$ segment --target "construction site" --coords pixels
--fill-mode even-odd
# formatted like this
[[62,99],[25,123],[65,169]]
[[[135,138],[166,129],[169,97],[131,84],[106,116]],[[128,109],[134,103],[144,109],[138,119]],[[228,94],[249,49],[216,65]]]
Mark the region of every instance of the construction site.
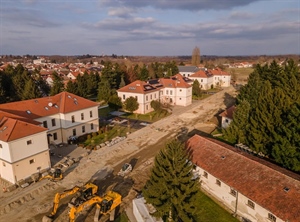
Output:
[[50,149],[52,153],[51,160],[53,166],[60,166],[62,172],[55,172],[46,178],[40,178],[35,182],[7,191],[7,184],[1,180],[0,203],[0,215],[1,221],[47,222],[52,221],[58,222],[67,221],[112,221],[122,213],[126,214],[131,222],[136,222],[132,212],[132,201],[141,191],[150,174],[151,167],[155,156],[167,141],[181,134],[183,140],[196,133],[211,133],[219,124],[215,115],[232,104],[236,95],[235,88],[229,87],[202,100],[194,101],[189,107],[177,107],[173,109],[171,115],[161,120],[146,126],[130,134],[126,138],[120,139],[117,143],[94,150],[88,150],[76,145],[71,144]]

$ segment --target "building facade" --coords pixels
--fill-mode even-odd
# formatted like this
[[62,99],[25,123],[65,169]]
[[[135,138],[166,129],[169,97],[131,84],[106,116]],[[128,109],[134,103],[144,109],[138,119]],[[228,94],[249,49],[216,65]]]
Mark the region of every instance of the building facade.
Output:
[[98,131],[99,127],[98,114],[98,104],[91,101],[67,92],[63,92],[54,96],[3,104],[0,104],[0,162],[1,160],[0,171],[1,177],[10,182],[15,183],[20,180],[28,177],[32,174],[51,167],[49,152],[49,144],[54,144],[67,143],[70,137],[75,136],[79,136]]
[[155,100],[159,101],[163,104],[168,105],[166,104],[172,105],[187,106],[192,103],[192,91],[191,80],[178,74],[169,78],[162,78],[155,80],[150,80],[146,82],[138,80],[132,83],[121,88],[117,91],[119,96],[123,102],[130,97],[136,98],[139,104],[139,108],[134,112],[136,113],[143,114],[148,113],[153,111],[153,108],[151,106],[151,101]]
[[201,187],[207,192],[212,195],[234,213],[243,219],[243,221],[252,222],[256,221],[263,222],[299,222],[300,214],[299,208],[300,204],[300,176],[270,163],[262,159],[215,140],[196,135],[188,140],[187,147],[191,154],[196,173],[200,176]]

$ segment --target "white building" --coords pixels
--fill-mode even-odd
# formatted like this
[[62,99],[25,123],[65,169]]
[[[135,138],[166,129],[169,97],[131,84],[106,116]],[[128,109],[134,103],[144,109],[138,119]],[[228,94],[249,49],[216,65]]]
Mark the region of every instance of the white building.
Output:
[[139,104],[139,108],[134,113],[144,114],[153,111],[153,109],[151,106],[151,101],[156,100],[160,101],[163,104],[177,105],[182,106],[189,106],[192,102],[192,87],[189,83],[191,80],[188,79],[179,74],[178,74],[169,78],[161,78],[157,80],[151,80],[147,82],[142,81],[138,80],[132,83],[121,88],[117,91],[120,98],[123,103],[127,98],[132,97],[136,98]]
[[215,140],[195,135],[187,141],[187,147],[190,151],[192,155],[192,161],[196,167],[195,169],[200,176],[201,187],[207,192],[212,195],[234,213],[239,216],[245,221],[250,222],[258,221],[259,222],[299,222],[300,214],[299,208],[300,204],[300,176],[277,166],[258,157],[256,157],[233,147]]
[[231,106],[221,113],[219,115],[221,118],[221,127],[223,128],[227,128],[229,126],[233,119],[233,115],[235,111],[236,107],[235,106]]
[[200,87],[200,88],[205,90],[217,87],[229,87],[230,85],[231,79],[231,75],[226,72],[222,71],[222,70],[218,68],[216,69],[200,70],[189,76],[190,79],[199,81]]
[[98,104],[91,101],[67,92],[63,92],[54,96],[3,104],[0,104],[0,163],[0,169],[1,177],[13,183],[28,177],[32,174],[51,167],[48,145],[52,143],[56,144],[67,143],[70,136],[79,136],[84,134],[98,131],[99,127],[98,116]]

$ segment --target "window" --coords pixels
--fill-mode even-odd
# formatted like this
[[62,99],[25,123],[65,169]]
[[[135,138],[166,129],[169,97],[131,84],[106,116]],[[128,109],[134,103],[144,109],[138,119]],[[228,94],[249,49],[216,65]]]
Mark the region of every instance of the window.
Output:
[[156,100],[156,94],[155,92],[154,97]]
[[172,95],[173,91],[171,89],[170,91],[170,95]]
[[75,115],[71,116],[71,120],[73,124],[75,121],[75,116],[73,116]]
[[94,128],[94,124],[92,122],[91,124],[91,130],[95,129]]
[[273,214],[269,213],[268,214],[268,219],[273,222],[276,222],[276,218]]
[[138,97],[136,95],[135,97],[138,102]]
[[146,105],[146,110],[148,110],[148,105]]
[[150,96],[150,100],[152,100],[152,93]]
[[2,164],[5,168],[6,165],[5,162],[2,162]]
[[81,113],[81,120],[84,120],[84,113]]
[[57,140],[57,133],[53,133],[53,139],[56,140]]
[[178,90],[181,92],[182,92],[182,89]]
[[123,95],[123,99],[125,99],[126,98],[124,93]]
[[73,129],[73,136],[76,136],[76,129]]
[[208,173],[204,171],[203,176],[206,178],[208,178]]
[[27,142],[27,146],[28,145],[32,144],[32,140],[28,140]]
[[232,195],[235,197],[236,197],[237,193],[234,189],[231,188],[230,193]]
[[0,148],[3,148],[2,145],[3,144],[0,144]]
[[228,123],[230,121],[227,119],[225,119],[225,122]]
[[166,94],[167,96],[169,91],[167,90],[166,90]]
[[54,119],[50,120],[52,121],[52,125],[53,127],[56,126],[56,120]]
[[201,79],[201,82],[203,82],[203,79]]
[[247,206],[248,206],[253,209],[255,209],[255,204],[250,200],[248,200]]
[[181,98],[178,99],[181,100]]
[[47,121],[43,121],[43,126],[46,128],[48,128],[47,123]]
[[85,133],[85,126],[82,126],[82,133]]
[[220,180],[216,179],[216,184],[219,186],[221,186],[221,184]]
[[148,96],[146,96],[146,101],[148,101]]
[[91,110],[90,112],[90,118],[94,117],[93,116],[93,112]]
[[30,162],[28,163],[33,164],[35,161],[35,159],[32,159],[28,161]]

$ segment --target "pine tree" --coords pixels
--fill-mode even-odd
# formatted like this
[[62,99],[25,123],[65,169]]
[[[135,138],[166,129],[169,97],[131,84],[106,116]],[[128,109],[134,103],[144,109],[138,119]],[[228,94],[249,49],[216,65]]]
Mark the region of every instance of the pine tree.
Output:
[[76,81],[74,82],[71,80],[69,80],[66,86],[66,91],[73,94],[78,95],[78,86]]
[[146,202],[152,204],[156,210],[153,214],[156,217],[162,218],[166,221],[167,217],[169,221],[194,221],[194,217],[196,213],[196,209],[193,203],[193,199],[199,190],[198,181],[192,179],[192,165],[189,160],[189,156],[183,145],[177,140],[172,140],[163,148],[155,158],[154,165],[151,172],[150,179],[147,181],[143,192]]
[[22,100],[26,100],[38,98],[42,96],[40,91],[35,82],[31,79],[30,79],[26,82],[22,96]]
[[112,94],[113,96],[113,93],[110,85],[108,81],[106,80],[102,80],[99,85],[98,90],[98,101],[101,101],[108,102],[109,99]]
[[64,84],[62,79],[58,74],[57,72],[53,72],[52,76],[53,80],[53,84],[50,91],[50,95],[52,96],[57,94],[63,91],[64,89]]

